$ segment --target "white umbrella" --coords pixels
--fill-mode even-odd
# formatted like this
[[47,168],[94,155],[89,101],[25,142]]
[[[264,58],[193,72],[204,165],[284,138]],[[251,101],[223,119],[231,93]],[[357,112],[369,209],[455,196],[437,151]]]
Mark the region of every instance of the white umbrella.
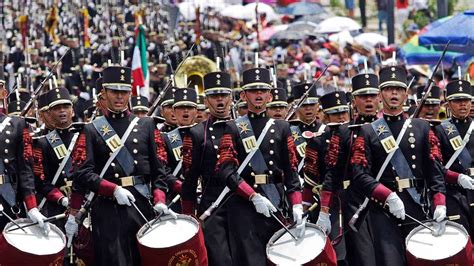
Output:
[[[266,18],[268,22],[269,21],[277,20],[280,18],[276,13],[274,9],[270,5],[263,3],[259,3],[258,6],[257,10],[259,14],[264,13],[266,14]],[[255,19],[255,15],[256,3],[251,3],[244,6],[248,20],[253,20]]]
[[335,16],[330,18],[326,19],[320,23],[318,28],[317,31],[319,33],[337,33],[343,31],[343,30],[352,31],[361,29],[361,26],[357,22],[350,18],[346,17]]
[[353,38],[347,30],[345,30],[338,33],[330,35],[328,39],[332,42],[338,43],[340,47],[344,47],[348,44],[346,43],[353,43],[354,39]]
[[223,0],[214,0],[210,1],[206,0],[195,0],[193,1],[188,1],[180,3],[178,5],[179,10],[183,17],[187,20],[195,20],[195,9],[200,6],[200,11],[202,12],[204,8],[210,7],[218,11],[222,10],[226,7],[230,5]]
[[223,16],[232,18],[237,19],[247,19],[248,16],[247,11],[242,5],[238,4],[236,5],[232,5],[225,8],[220,11],[221,15]]
[[354,37],[354,42],[361,45],[365,48],[374,48],[378,44],[382,44],[382,46],[387,46],[388,42],[388,41],[387,37],[377,33],[370,32],[368,33],[363,33],[358,35]]

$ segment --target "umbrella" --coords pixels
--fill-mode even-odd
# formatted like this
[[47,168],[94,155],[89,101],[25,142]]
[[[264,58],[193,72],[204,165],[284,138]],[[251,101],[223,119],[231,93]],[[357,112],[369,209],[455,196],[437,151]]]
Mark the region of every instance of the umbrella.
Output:
[[306,15],[301,17],[296,20],[298,21],[303,21],[312,22],[318,24],[328,18],[332,16],[330,13],[320,13],[322,14],[310,15]]
[[301,32],[298,31],[286,30],[285,31],[281,31],[274,34],[271,38],[271,40],[300,40],[305,38],[305,34]]
[[451,42],[447,50],[464,53],[468,53],[474,55],[474,10],[470,10],[458,14],[434,27],[433,27],[420,36],[419,41],[421,45],[426,46],[432,45],[436,50],[442,50],[449,39]]
[[322,14],[327,13],[325,9],[319,4],[315,3],[301,2],[296,2],[298,3],[293,3],[284,8],[279,9],[280,13],[285,14],[298,16],[307,15],[311,15]]
[[[265,13],[267,21],[279,20],[279,16],[276,13],[274,9],[270,5],[263,3],[258,3],[258,7],[257,10],[259,14]],[[255,11],[257,3],[251,3],[244,6],[244,7],[247,13],[247,20],[251,20],[255,19]]]
[[[227,7],[222,10],[221,10],[220,14],[225,17],[229,17],[229,18],[245,20],[248,16],[247,11],[242,5],[238,4],[236,5],[232,5]],[[253,14],[254,18],[255,16],[255,12]]]
[[345,30],[338,33],[330,35],[328,38],[331,42],[338,43],[340,47],[344,47],[348,44],[346,43],[353,43],[353,38],[349,32],[350,31]]
[[289,26],[284,24],[282,25],[277,25],[269,27],[266,28],[261,31],[259,35],[260,39],[260,41],[266,41],[270,39],[275,33],[286,30],[288,27]]
[[347,17],[335,16],[336,17],[331,17],[326,19],[319,24],[318,33],[336,33],[340,32],[344,30],[353,31],[362,29],[361,28],[361,26],[357,22],[352,19]]
[[195,9],[199,6],[201,10],[201,13],[204,8],[212,8],[216,10],[220,10],[229,5],[225,1],[221,0],[208,1],[204,0],[196,0],[194,1],[188,1],[180,3],[178,5],[179,10],[184,19],[189,21],[197,19],[196,18],[195,13]]
[[[418,45],[418,35],[414,35],[401,49],[401,56],[404,57],[408,64],[413,65],[418,65],[427,64],[432,65],[436,64],[438,60],[441,55],[441,51],[438,51],[432,48],[428,48]],[[447,52],[443,59],[443,63],[447,68],[455,61],[459,64],[463,64],[473,56],[469,55],[455,52]]]
[[298,31],[304,33],[304,35],[316,35],[316,31],[318,27],[319,26],[315,23],[306,21],[296,21],[298,22],[294,22],[288,25],[288,30],[291,31]]
[[370,33],[362,33],[354,37],[354,42],[358,44],[363,46],[364,48],[368,48],[369,51],[370,49],[371,48],[375,47],[379,44],[382,44],[382,46],[387,46],[388,41],[387,37],[384,36],[380,34],[376,33],[368,32]]

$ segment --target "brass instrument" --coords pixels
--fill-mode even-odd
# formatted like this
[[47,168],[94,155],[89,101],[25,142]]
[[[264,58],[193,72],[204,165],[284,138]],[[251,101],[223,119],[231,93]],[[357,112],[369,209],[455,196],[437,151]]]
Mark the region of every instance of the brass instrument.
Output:
[[198,90],[197,93],[200,94],[204,94],[204,90],[203,77],[208,73],[217,71],[217,67],[215,62],[211,60],[204,56],[198,55],[187,58],[180,66],[180,67],[175,74],[175,83],[177,87],[182,88],[193,88],[197,85]]

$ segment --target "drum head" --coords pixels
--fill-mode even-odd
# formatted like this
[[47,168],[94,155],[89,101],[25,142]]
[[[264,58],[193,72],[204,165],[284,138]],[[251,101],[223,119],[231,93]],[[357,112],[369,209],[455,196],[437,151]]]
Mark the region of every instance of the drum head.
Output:
[[[301,265],[309,262],[316,258],[324,249],[326,242],[326,235],[318,228],[313,224],[306,223],[305,236],[296,241],[283,229],[276,232],[272,237],[267,245],[267,256],[270,261],[277,265]],[[296,234],[296,229],[289,230],[294,234]]]
[[[17,226],[12,223],[8,223],[5,227],[3,234],[6,241],[11,245],[23,252],[38,255],[48,255],[57,254],[65,248],[65,236],[56,226],[50,223],[51,230],[47,236],[44,235],[42,228],[37,225],[25,228],[26,233],[21,230],[16,230],[11,232],[7,232],[10,228],[14,228]],[[30,219],[20,219],[15,221],[17,223],[21,226],[32,223]]]
[[[189,216],[183,215],[178,215],[178,219],[174,219],[170,217],[166,217],[152,226],[152,229],[146,230],[145,234],[138,239],[139,243],[147,247],[154,248],[165,248],[172,247],[187,241],[197,234],[199,229],[199,223],[193,218]],[[137,235],[141,235],[141,232],[146,229],[146,225],[144,225]]]
[[[443,235],[436,237],[431,234],[431,231],[421,226],[416,227],[407,237],[406,241],[407,251],[414,256],[421,259],[430,260],[439,260],[451,257],[455,255],[465,248],[469,237],[466,230],[460,225],[456,223],[447,221],[446,230]],[[431,223],[427,223],[428,226],[431,226]]]

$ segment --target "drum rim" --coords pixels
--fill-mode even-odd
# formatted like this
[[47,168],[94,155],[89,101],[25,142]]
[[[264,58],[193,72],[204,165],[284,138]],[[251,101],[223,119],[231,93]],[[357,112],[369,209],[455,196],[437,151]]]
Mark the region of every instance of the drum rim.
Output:
[[[189,215],[177,214],[177,216],[176,220],[179,219],[188,220],[195,224],[197,228],[197,230],[194,235],[193,235],[187,240],[185,241],[188,241],[194,237],[199,234],[199,232],[201,229],[201,225],[198,220],[193,217]],[[174,247],[178,245],[183,244],[181,243],[167,247],[159,247],[157,248],[148,246],[143,244],[141,240],[142,240],[143,235],[141,238],[140,236],[145,229],[149,226],[145,223],[139,230],[136,234],[136,238],[140,245],[141,245],[147,248],[156,249],[165,249]],[[171,220],[175,220],[174,218],[169,215],[159,219],[162,221],[154,225],[156,229],[156,227],[160,224],[159,223]],[[156,220],[156,218],[152,220],[149,222],[152,223]]]
[[[63,243],[63,248],[57,252],[56,253],[44,254],[41,255],[32,253],[19,248],[8,240],[11,240],[9,239],[5,236],[6,230],[7,230],[13,226],[16,226],[12,223],[14,222],[10,222],[5,225],[5,226],[2,232],[2,235],[6,242],[11,246],[22,252],[37,256],[48,256],[57,254],[62,252],[66,246],[66,238],[63,232],[55,225],[51,223],[49,223],[50,227],[50,233],[52,232],[56,232],[60,236]],[[14,220],[17,224],[28,223],[32,223],[32,220],[28,218],[22,218]]]
[[[415,256],[415,255],[408,251],[408,242],[415,233],[426,228],[420,225],[410,231],[405,240],[405,242],[406,252],[418,259],[434,261],[437,261],[434,259],[427,259]],[[470,237],[466,229],[460,224],[455,222],[449,221],[447,221],[446,226],[450,225],[459,229],[463,232],[466,237],[467,235],[466,242],[464,248],[467,246]],[[443,260],[451,257],[457,254],[464,249],[460,249],[457,253],[453,254],[450,256],[445,258],[437,259],[438,260]],[[423,224],[429,225],[433,223],[431,222],[428,222]]]
[[[323,231],[320,227],[315,224],[307,222],[305,226],[306,226],[307,229],[309,227],[315,229],[320,232],[321,232],[324,237],[324,244],[318,254],[317,250],[313,250],[312,254],[316,255],[309,261],[303,263],[307,263],[316,258],[324,251],[327,243],[327,239],[328,237]],[[272,235],[266,246],[266,253],[267,259],[276,264],[276,262],[272,261],[269,254],[269,250],[271,247],[270,243],[272,242],[272,239],[277,238],[275,237],[280,236],[286,232],[287,231],[283,228],[281,228]]]

